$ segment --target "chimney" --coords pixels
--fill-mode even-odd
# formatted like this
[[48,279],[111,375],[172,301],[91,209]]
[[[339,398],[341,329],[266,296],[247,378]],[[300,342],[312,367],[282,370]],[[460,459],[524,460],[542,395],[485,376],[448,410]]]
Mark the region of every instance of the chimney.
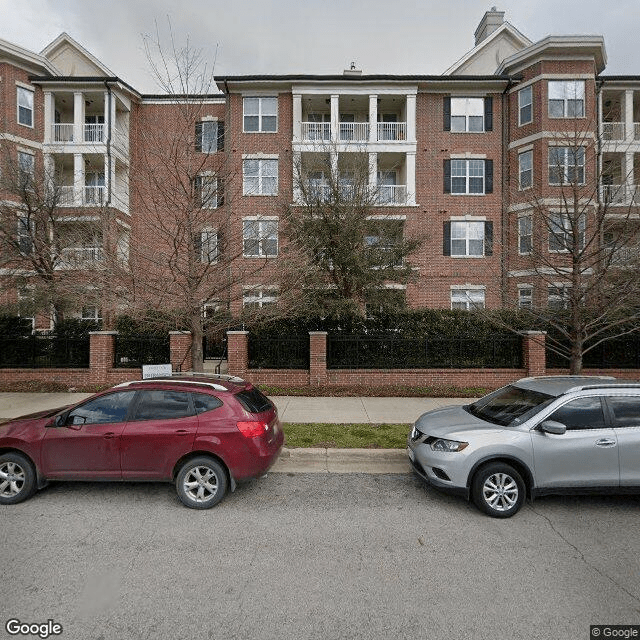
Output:
[[362,74],[362,70],[356,68],[356,66],[355,62],[351,62],[350,67],[351,68],[343,70],[343,75],[346,76],[361,76]]
[[475,44],[476,46],[499,28],[504,22],[504,11],[497,11],[497,7],[493,6],[490,11],[486,12],[483,17],[475,32]]

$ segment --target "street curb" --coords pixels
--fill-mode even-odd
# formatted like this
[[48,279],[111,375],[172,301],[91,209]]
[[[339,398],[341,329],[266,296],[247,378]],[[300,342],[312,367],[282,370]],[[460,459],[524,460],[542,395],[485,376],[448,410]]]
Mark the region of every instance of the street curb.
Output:
[[411,467],[404,449],[351,449],[329,448],[302,448],[290,449],[284,448],[281,453],[279,458],[270,471],[276,473],[365,473],[374,474],[385,473],[402,474],[411,472]]

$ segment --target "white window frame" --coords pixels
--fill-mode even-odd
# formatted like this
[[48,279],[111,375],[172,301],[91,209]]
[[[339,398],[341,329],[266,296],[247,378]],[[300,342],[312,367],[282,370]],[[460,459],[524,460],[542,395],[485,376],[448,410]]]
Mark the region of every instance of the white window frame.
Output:
[[[450,220],[451,225],[450,252],[451,257],[476,258],[484,257],[485,253],[485,221],[469,220]],[[480,253],[475,252],[471,252],[472,243],[480,242]],[[472,237],[471,233],[472,229],[480,229],[480,237]],[[457,245],[454,251],[454,241],[459,245],[464,241],[464,251],[460,252]],[[465,233],[459,233],[462,229]]]
[[[243,159],[243,196],[278,196],[278,191],[279,173],[278,158],[264,158],[248,157]],[[248,168],[252,162],[257,162],[257,175],[248,175]],[[275,186],[273,191],[266,191],[269,180],[275,180]],[[256,181],[257,191],[249,187],[250,182]]]
[[[278,96],[243,96],[243,133],[277,133],[278,129]],[[246,108],[249,100],[258,100],[258,114],[248,114]],[[255,118],[258,118],[258,129],[246,129],[247,118]],[[264,129],[265,118],[271,118],[275,118],[275,125],[273,129]],[[272,113],[268,111],[266,100],[271,100],[275,101],[275,111]]]
[[[533,150],[529,149],[521,152],[518,155],[519,186],[519,190],[524,190],[532,188],[533,184]],[[528,175],[528,183],[525,183],[524,176]]]
[[218,203],[220,199],[220,194],[217,192],[220,187],[220,182],[216,175],[209,174],[201,174],[196,177],[196,191],[199,197],[200,205],[202,209],[214,209],[218,208]]
[[[532,253],[533,245],[533,218],[532,213],[518,217],[518,251],[519,255],[529,255]],[[528,237],[528,248],[524,245]]]
[[[548,228],[548,249],[549,253],[566,253],[570,251],[571,230],[570,217],[568,213],[558,212],[549,211]],[[586,225],[586,219],[584,215],[580,215],[578,222],[578,228],[579,234],[578,241],[580,249],[584,249]],[[554,228],[559,231],[553,231]],[[555,248],[556,245],[561,248]]]
[[[217,153],[218,149],[218,120],[203,120],[199,122],[200,128],[200,137],[199,144],[201,152],[207,154]],[[211,129],[213,133],[213,136],[205,135],[205,129]],[[205,146],[205,139],[207,143]]]
[[278,300],[278,289],[274,286],[258,286],[254,287],[245,287],[243,291],[243,309],[245,306],[254,305],[260,309],[270,305],[277,304]]
[[[485,132],[485,102],[483,97],[451,97],[451,125],[450,129],[452,133],[480,133]],[[470,129],[471,118],[481,118],[481,129]],[[464,117],[464,128],[459,128],[457,123]]]
[[204,227],[200,233],[200,262],[207,264],[213,264],[217,263],[219,256],[219,248],[218,229],[211,227]]
[[[32,189],[35,178],[35,156],[33,153],[18,149],[17,153],[18,161],[18,166],[19,184],[20,188]],[[27,160],[28,158],[28,162],[24,162]]]
[[[584,185],[586,177],[585,164],[586,149],[584,146],[574,147],[558,146],[550,145],[548,148],[548,182],[550,186],[560,186],[570,184]],[[552,150],[557,153],[562,150],[562,162],[556,163],[552,163],[551,158]],[[562,170],[562,181],[558,182],[552,181],[552,172],[558,173]],[[570,180],[570,174],[573,170],[574,178],[578,177],[582,179],[575,181]],[[580,150],[581,158],[576,154]],[[575,161],[573,164],[569,164],[571,159]],[[575,175],[578,170],[578,176]],[[577,162],[581,159],[581,163]]]
[[566,310],[569,306],[569,297],[570,285],[562,283],[547,284],[547,305],[549,308]]
[[[34,105],[35,91],[26,87],[20,86],[16,86],[16,112],[18,124],[31,128],[34,128]],[[30,115],[30,123],[22,122],[20,117],[21,109],[26,110]],[[24,97],[26,100],[27,104],[24,104]]]
[[518,284],[518,309],[529,309],[533,308],[533,285],[529,284]]
[[[533,107],[532,86],[530,85],[518,91],[518,121],[519,127],[533,122]],[[527,106],[529,109],[528,119],[525,120],[527,111]]]
[[30,315],[28,316],[21,313],[21,306],[23,302],[33,306],[34,300],[35,285],[26,285],[17,289],[17,316],[25,320],[30,320],[32,333],[35,329],[35,315]]
[[[279,218],[261,218],[253,217],[251,218],[243,218],[243,228],[242,232],[243,246],[243,257],[248,258],[277,258],[279,251]],[[257,249],[256,250],[248,249],[248,243],[254,243]],[[275,251],[271,250],[271,245],[266,243],[275,241]],[[252,234],[248,234],[257,228],[257,235]]]
[[[450,191],[451,195],[485,195],[486,186],[485,173],[485,160],[474,158],[469,159],[453,158],[450,160],[451,174],[451,186]],[[454,179],[460,179],[465,178],[465,191],[454,191]],[[482,179],[482,184],[481,191],[470,191],[471,179]],[[481,175],[478,174],[481,169]],[[464,169],[464,174],[461,170]]]
[[[25,257],[34,253],[33,240],[35,229],[35,221],[27,216],[25,215],[18,215],[17,226],[17,239],[19,254]],[[28,242],[28,251],[26,246]],[[25,244],[24,249],[23,248],[23,243]]]
[[[574,118],[585,118],[585,80],[548,80],[548,116],[553,119]],[[560,106],[558,103],[562,103],[562,115],[552,114],[552,102]],[[574,108],[579,104],[581,105],[580,114],[576,108],[575,113],[571,113],[571,103],[575,103]]]
[[[477,309],[484,309],[486,302],[485,287],[452,287],[450,291],[451,309],[460,309],[469,311]],[[459,305],[463,303],[465,304],[464,309]]]
[[[96,305],[86,305],[81,308],[80,317],[81,321],[90,321],[99,322],[102,320],[101,309]],[[93,314],[89,315],[90,314],[84,312],[89,309],[93,310]]]

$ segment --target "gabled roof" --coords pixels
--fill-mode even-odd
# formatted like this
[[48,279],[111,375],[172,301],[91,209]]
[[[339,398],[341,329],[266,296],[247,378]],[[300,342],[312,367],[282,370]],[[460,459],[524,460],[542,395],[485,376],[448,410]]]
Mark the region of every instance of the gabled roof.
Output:
[[69,35],[63,32],[41,52],[41,56],[56,64],[57,67],[61,69],[61,75],[73,76],[77,75],[86,76],[91,75],[111,77],[116,75],[110,70],[100,61]]
[[[442,75],[455,75],[471,63],[485,54],[493,47],[498,45],[500,40],[509,40],[516,49],[523,49],[531,45],[532,41],[525,36],[517,29],[506,20],[502,25],[472,49],[444,72]],[[498,67],[501,61],[497,61],[493,70]]]
[[39,72],[37,73],[47,72],[52,75],[57,75],[61,72],[47,58],[10,42],[0,39],[0,61],[6,59],[12,63],[16,63],[27,68],[32,73]]

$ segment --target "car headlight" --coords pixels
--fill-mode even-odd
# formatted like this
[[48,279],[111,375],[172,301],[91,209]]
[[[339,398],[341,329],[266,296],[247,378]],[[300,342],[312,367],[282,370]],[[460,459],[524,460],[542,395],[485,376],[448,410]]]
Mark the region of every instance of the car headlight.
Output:
[[469,443],[445,439],[441,438],[438,438],[433,440],[430,444],[432,451],[451,452],[459,452],[463,450],[467,447]]

